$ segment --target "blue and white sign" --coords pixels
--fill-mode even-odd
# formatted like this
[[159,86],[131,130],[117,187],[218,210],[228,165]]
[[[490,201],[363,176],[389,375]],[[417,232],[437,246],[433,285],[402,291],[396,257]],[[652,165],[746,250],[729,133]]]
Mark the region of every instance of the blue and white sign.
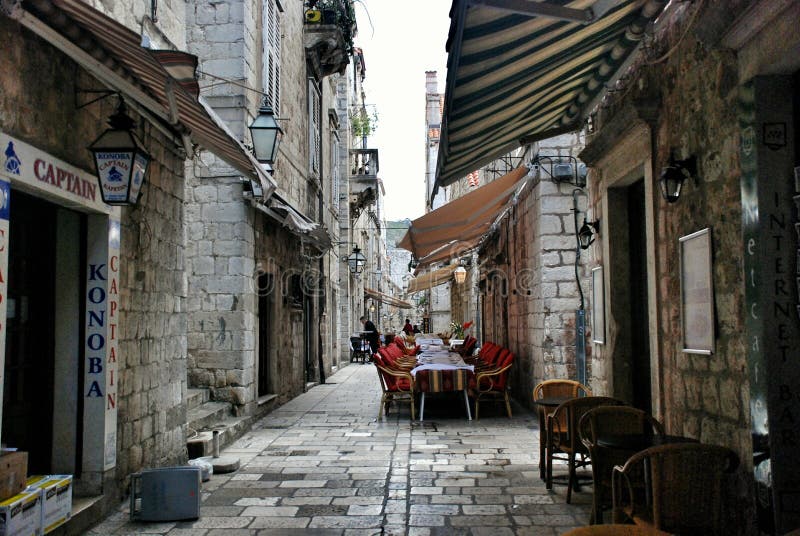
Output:
[[111,151],[109,152],[95,152],[95,159],[103,197],[107,203],[125,203],[128,199],[128,192],[129,184],[128,180],[131,176],[131,169],[133,166],[133,152],[125,152]]
[[5,150],[5,154],[4,169],[9,173],[16,175],[20,175],[21,162],[15,150],[13,141],[8,141],[8,144]]

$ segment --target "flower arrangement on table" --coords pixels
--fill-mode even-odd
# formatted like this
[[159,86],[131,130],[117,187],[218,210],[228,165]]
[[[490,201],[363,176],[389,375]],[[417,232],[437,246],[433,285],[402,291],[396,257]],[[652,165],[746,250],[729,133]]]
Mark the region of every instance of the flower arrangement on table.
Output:
[[464,339],[466,330],[470,328],[473,324],[472,320],[461,324],[455,322],[451,322],[450,327],[454,338],[459,339]]

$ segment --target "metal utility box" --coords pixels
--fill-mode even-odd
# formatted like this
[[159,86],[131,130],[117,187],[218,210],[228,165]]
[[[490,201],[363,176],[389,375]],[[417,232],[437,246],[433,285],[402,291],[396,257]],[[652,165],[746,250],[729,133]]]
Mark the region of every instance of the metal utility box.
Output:
[[199,518],[200,502],[201,471],[199,467],[188,466],[152,469],[148,469],[132,475],[130,502],[130,520],[145,521],[175,521]]

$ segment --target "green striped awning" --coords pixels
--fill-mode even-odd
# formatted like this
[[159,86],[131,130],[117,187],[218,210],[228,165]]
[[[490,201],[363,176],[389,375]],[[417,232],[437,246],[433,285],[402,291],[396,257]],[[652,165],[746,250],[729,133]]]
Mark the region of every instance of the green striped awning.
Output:
[[[578,129],[608,81],[636,47],[649,23],[663,10],[665,0],[452,0],[450,33],[448,40],[448,68],[438,161],[436,187],[445,186],[465,176],[471,171],[525,144]],[[575,15],[583,15],[583,20],[569,19]]]

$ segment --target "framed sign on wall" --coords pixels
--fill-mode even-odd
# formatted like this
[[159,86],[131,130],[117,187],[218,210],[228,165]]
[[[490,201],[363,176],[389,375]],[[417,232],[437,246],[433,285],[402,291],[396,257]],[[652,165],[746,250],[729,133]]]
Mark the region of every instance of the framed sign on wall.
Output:
[[592,340],[594,343],[605,344],[605,328],[604,305],[604,293],[603,270],[602,266],[592,268],[592,299],[591,303],[592,313]]
[[712,261],[712,237],[710,227],[679,238],[680,260],[680,298],[682,333],[682,351],[688,353],[711,355],[714,351],[715,330]]

